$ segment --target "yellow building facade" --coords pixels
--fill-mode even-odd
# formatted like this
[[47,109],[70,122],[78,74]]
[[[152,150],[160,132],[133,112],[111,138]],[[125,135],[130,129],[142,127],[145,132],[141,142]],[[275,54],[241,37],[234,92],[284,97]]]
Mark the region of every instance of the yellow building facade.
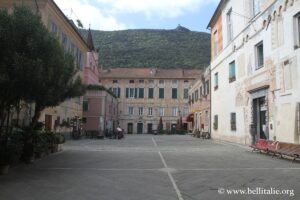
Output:
[[[74,76],[80,76],[83,80],[83,70],[86,64],[86,54],[90,51],[88,46],[84,38],[80,35],[79,31],[76,26],[71,20],[67,18],[53,0],[37,0],[39,1],[31,0],[1,0],[0,4],[0,8],[5,8],[11,11],[14,6],[25,6],[31,8],[35,12],[40,14],[42,21],[49,31],[53,33],[58,39],[62,45],[65,51],[71,53],[74,57],[75,64],[77,69],[77,74]],[[46,129],[52,130],[57,128],[61,129],[60,126],[56,126],[63,122],[67,122],[74,118],[82,118],[82,106],[83,98],[81,97],[68,100],[55,107],[45,109],[41,114],[39,121],[44,123]],[[26,111],[30,120],[30,116],[31,111]],[[57,131],[67,131],[63,129]]]

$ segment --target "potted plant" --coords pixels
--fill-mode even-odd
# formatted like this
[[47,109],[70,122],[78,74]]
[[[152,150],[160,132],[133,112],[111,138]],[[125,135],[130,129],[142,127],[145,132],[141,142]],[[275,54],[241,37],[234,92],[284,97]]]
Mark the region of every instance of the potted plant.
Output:
[[7,174],[10,166],[18,162],[20,158],[23,147],[22,135],[20,131],[18,130],[13,130],[11,133],[7,134],[3,134],[0,138],[0,175],[5,174]]
[[56,152],[58,151],[62,151],[62,146],[64,142],[65,144],[65,138],[62,134],[56,133],[55,136]]
[[0,152],[0,175],[2,175],[7,174],[10,166],[11,161],[10,158],[10,150],[9,150],[7,145],[2,143],[1,141]]
[[46,155],[49,147],[49,146],[48,142],[47,137],[43,132],[38,132],[34,135],[33,139],[34,137],[34,153],[36,158],[40,158],[45,156],[45,153]]

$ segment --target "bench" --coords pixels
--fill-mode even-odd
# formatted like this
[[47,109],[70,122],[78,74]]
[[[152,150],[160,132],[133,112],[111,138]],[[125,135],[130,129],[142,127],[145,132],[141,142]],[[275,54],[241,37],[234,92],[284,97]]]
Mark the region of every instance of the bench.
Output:
[[300,145],[298,144],[289,143],[283,142],[274,141],[262,139],[258,139],[254,145],[250,145],[250,146],[252,149],[252,151],[257,150],[261,152],[262,151],[266,152],[267,153],[271,153],[274,155],[272,156],[278,155],[282,157],[284,156],[288,156],[293,158],[293,160],[300,158]]
[[294,160],[298,158],[299,158],[300,154],[300,145],[296,144],[280,142],[278,143],[277,154],[279,154],[282,158],[284,154],[286,156],[293,157],[294,159]]
[[264,151],[266,152],[268,148],[268,144],[267,140],[263,139],[258,139],[254,145],[250,145],[250,146],[252,149],[252,151],[258,150],[259,151]]

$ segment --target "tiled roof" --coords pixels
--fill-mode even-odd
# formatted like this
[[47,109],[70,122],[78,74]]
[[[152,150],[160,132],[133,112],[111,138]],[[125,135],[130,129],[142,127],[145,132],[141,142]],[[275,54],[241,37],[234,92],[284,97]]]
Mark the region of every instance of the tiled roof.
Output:
[[196,69],[164,69],[144,68],[111,68],[113,69],[106,70],[102,70],[100,73],[99,77],[100,79],[107,78],[153,78],[157,79],[162,78],[166,79],[169,78],[199,78],[202,73],[202,70]]

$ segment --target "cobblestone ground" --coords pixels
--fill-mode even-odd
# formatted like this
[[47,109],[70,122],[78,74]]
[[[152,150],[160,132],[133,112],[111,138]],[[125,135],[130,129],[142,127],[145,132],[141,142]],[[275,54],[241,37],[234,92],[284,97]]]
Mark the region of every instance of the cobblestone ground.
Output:
[[197,139],[190,136],[163,136],[141,135],[126,135],[125,139],[119,140],[86,140],[68,141],[64,146],[64,151],[38,160],[30,165],[20,165],[10,170],[8,175],[0,176],[0,200],[6,200],[167,200],[252,199],[300,199],[300,163],[252,152],[248,147],[210,140]]

